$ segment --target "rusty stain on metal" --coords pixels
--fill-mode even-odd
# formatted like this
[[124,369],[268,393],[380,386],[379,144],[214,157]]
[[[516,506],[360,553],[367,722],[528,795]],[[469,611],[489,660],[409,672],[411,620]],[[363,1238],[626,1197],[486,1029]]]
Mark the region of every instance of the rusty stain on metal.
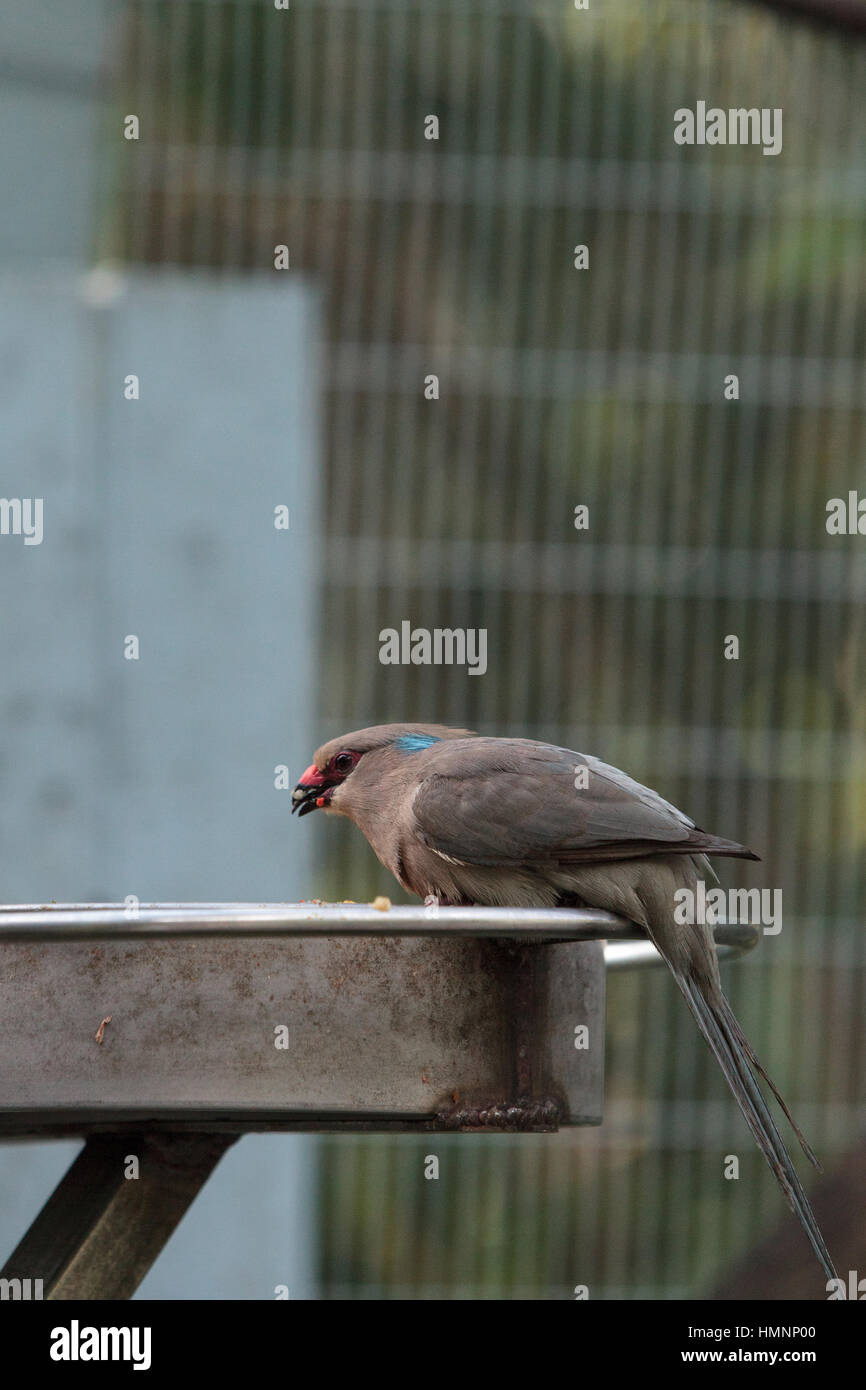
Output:
[[526,1131],[549,1132],[558,1130],[562,1112],[559,1104],[553,1099],[539,1101],[509,1101],[483,1106],[457,1108],[440,1111],[437,1115],[437,1126],[444,1130],[475,1130],[492,1129],[516,1132]]
[[508,944],[504,948],[513,959],[512,1007],[511,1018],[513,1030],[512,1052],[515,1074],[515,1093],[520,1096],[530,1096],[532,1091],[533,1060],[532,1056],[534,1035],[537,1024],[537,1002],[535,985],[533,952],[530,946]]

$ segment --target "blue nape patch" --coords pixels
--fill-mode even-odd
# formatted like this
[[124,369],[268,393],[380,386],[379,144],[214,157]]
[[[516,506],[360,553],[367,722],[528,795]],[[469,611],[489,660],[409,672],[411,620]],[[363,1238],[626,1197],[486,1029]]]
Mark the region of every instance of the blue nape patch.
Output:
[[397,738],[394,745],[403,752],[410,753],[421,751],[440,741],[438,737],[425,734],[406,734]]

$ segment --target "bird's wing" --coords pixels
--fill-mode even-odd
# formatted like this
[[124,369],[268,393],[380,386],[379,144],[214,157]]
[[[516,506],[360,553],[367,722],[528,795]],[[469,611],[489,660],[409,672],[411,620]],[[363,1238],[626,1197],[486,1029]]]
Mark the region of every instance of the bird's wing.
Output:
[[418,836],[431,850],[466,864],[551,866],[663,853],[714,853],[754,857],[741,846],[706,834],[669,802],[616,769],[588,755],[530,740],[477,738],[444,743],[428,750],[412,806]]

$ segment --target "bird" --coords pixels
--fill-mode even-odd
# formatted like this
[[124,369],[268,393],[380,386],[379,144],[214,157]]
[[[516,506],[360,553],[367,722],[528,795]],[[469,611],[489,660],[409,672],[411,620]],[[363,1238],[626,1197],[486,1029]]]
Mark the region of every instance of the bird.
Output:
[[675,914],[675,894],[686,888],[694,894],[705,876],[718,883],[707,855],[757,860],[759,856],[739,843],[709,834],[656,792],[595,757],[529,738],[494,737],[436,724],[382,724],[342,735],[320,746],[292,792],[292,809],[302,817],[318,809],[347,817],[361,830],[379,859],[409,893],[444,906],[476,905],[521,908],[591,907],[617,913],[642,927],[668,966],[792,1211],[799,1219],[828,1280],[837,1277],[829,1252],[758,1079],[768,1084],[812,1165],[821,1167],[783,1099],[746,1038],[721,987],[711,922],[684,923]]

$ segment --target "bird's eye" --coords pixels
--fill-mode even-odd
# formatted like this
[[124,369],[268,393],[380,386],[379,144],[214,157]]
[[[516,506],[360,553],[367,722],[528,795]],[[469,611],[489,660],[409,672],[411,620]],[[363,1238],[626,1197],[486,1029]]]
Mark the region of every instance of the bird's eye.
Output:
[[346,752],[341,752],[334,757],[333,764],[334,770],[340,774],[348,773],[353,768],[355,759],[352,753]]

